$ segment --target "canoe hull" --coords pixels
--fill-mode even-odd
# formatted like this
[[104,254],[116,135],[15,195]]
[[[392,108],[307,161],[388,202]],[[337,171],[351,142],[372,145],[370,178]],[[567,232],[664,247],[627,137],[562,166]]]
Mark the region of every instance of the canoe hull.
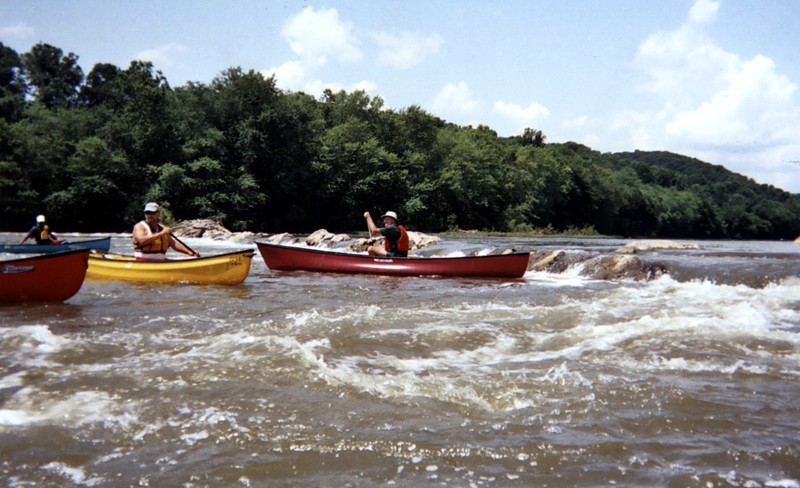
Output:
[[52,301],[64,301],[75,295],[80,289],[84,281],[87,271],[88,249],[69,250],[59,253],[4,261],[0,262],[0,303],[13,303],[29,301],[45,302]]
[[501,255],[473,256],[449,258],[422,257],[394,258],[385,258],[356,254],[326,251],[315,249],[255,242],[269,269],[273,270],[290,271],[302,270],[306,271],[405,276],[437,276],[460,277],[505,278],[518,278],[523,276],[527,270],[529,253],[519,252]]
[[90,254],[87,278],[92,280],[149,282],[235,285],[243,282],[249,273],[254,252],[247,250],[194,259],[182,259],[162,261],[136,261],[134,257],[116,254]]
[[88,249],[100,252],[109,252],[111,241],[111,237],[81,241],[69,242],[62,244],[54,244],[46,245],[32,244],[14,245],[10,244],[4,245],[0,245],[0,253],[27,254],[39,254],[63,252],[68,250],[81,249]]

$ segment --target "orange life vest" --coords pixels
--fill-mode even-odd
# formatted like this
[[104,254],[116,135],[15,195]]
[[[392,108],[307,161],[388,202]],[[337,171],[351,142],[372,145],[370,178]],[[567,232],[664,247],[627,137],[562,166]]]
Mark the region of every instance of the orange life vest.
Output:
[[[170,244],[169,236],[160,236],[149,244],[142,245],[134,240],[133,245],[135,253],[148,254],[165,254],[169,248]],[[141,221],[136,225],[142,225],[146,230],[148,237],[153,235],[153,233],[146,221]]]
[[398,224],[397,226],[400,231],[400,236],[398,240],[396,250],[392,250],[388,239],[384,239],[384,247],[387,252],[396,252],[398,257],[407,257],[408,252],[410,249],[409,237],[404,227],[404,226]]

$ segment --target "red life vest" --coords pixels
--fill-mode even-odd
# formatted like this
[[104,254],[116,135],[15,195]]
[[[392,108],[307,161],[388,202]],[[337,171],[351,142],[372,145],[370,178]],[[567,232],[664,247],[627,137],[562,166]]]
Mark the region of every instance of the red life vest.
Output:
[[[401,233],[399,239],[397,243],[397,249],[398,257],[406,257],[410,248],[409,237],[404,227],[404,226],[398,224],[397,226]],[[387,252],[392,252],[390,244],[388,239],[384,239],[384,247]]]

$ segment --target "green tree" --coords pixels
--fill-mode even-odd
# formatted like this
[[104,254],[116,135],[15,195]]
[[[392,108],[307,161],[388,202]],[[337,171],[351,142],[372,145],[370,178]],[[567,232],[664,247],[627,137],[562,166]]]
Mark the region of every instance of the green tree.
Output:
[[24,69],[22,60],[16,51],[0,42],[0,119],[8,121],[14,121],[18,120],[25,102],[25,95],[27,91],[27,87],[24,80]]
[[95,107],[105,105],[109,105],[114,109],[121,109],[124,97],[120,86],[116,83],[119,78],[121,71],[118,67],[112,64],[104,63],[97,63],[87,76],[85,83],[81,87],[79,93],[79,98],[82,104],[91,107]]
[[376,138],[370,134],[369,125],[364,121],[354,117],[345,122],[329,129],[322,138],[319,157],[313,165],[319,183],[317,193],[323,214],[321,218],[333,228],[347,229],[361,223],[361,216],[365,210],[379,211],[399,207],[400,202],[404,201],[408,193],[404,186],[406,178],[405,170],[398,163],[397,156],[385,150]]
[[440,132],[435,151],[442,161],[442,169],[438,176],[442,195],[441,201],[447,214],[444,220],[449,228],[500,230],[506,230],[506,224],[502,217],[504,207],[500,192],[499,170],[513,155],[501,145],[495,133],[486,126],[476,128],[455,129],[445,128]]
[[22,59],[31,93],[37,101],[43,104],[48,108],[69,108],[74,106],[77,101],[78,89],[83,80],[83,71],[77,63],[79,58],[73,53],[64,55],[62,50],[58,48],[45,43],[38,43],[29,52],[22,55]]
[[122,231],[128,218],[128,212],[131,199],[138,195],[138,191],[130,192],[137,187],[132,171],[124,155],[112,152],[103,140],[92,136],[78,142],[72,155],[68,158],[66,177],[69,181],[63,188],[48,195],[45,201],[53,216],[63,222],[69,222],[75,231],[88,231],[109,226],[116,230]]
[[516,137],[519,143],[524,146],[543,147],[545,144],[546,137],[541,130],[537,130],[530,128],[526,128],[521,135]]

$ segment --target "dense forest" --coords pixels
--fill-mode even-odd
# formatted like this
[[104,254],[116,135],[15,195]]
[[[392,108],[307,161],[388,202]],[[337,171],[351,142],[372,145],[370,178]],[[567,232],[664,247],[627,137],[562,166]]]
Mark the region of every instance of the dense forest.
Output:
[[173,219],[215,217],[232,230],[308,232],[323,227],[335,232],[363,229],[363,211],[396,210],[409,228],[430,232],[460,229],[524,232],[580,230],[608,235],[649,237],[792,239],[800,235],[800,197],[695,159],[664,152],[600,153],[577,143],[548,143],[542,131],[528,128],[522,135],[504,139],[487,126],[465,127],[446,122],[415,105],[398,110],[384,108],[382,99],[362,92],[326,91],[319,97],[277,89],[275,80],[240,68],[228,68],[208,84],[193,82],[175,88],[148,62],[134,61],[126,68],[98,63],[85,75],[75,54],[41,42],[22,55],[0,42],[0,228],[5,231],[27,231],[37,213],[45,213],[57,231],[129,231],[147,201],[161,202]]

